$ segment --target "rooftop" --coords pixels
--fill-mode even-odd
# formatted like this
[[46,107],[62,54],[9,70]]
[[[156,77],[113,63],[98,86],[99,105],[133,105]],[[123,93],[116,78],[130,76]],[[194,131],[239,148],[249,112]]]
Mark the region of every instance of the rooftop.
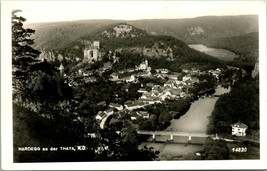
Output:
[[236,123],[231,125],[233,127],[241,128],[245,128],[245,129],[249,127],[247,125],[242,123],[242,121],[241,123],[240,121]]

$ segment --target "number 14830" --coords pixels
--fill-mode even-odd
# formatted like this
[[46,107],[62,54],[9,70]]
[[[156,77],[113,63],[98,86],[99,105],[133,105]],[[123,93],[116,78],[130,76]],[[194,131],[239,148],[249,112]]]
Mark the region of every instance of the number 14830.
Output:
[[232,150],[232,152],[247,152],[247,147],[233,147]]

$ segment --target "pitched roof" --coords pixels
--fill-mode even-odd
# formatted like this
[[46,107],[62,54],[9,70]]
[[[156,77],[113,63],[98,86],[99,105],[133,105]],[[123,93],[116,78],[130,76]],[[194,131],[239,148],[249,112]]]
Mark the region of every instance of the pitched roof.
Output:
[[247,125],[242,123],[242,121],[241,123],[240,121],[236,123],[231,125],[232,127],[243,128],[247,128],[248,126]]
[[146,83],[146,86],[151,87],[155,86],[154,85],[153,83]]
[[146,111],[138,111],[136,114],[140,116],[148,116],[149,118],[149,113]]
[[174,95],[180,95],[182,92],[182,90],[180,89],[171,89],[170,92]]
[[106,113],[113,112],[113,110],[114,109],[110,108],[105,111]]
[[144,88],[141,88],[137,91],[141,91],[146,92],[148,91]]
[[106,115],[103,111],[99,111],[97,115],[101,116],[102,117]]
[[110,105],[108,106],[113,107],[121,107],[122,105],[114,103],[110,103]]

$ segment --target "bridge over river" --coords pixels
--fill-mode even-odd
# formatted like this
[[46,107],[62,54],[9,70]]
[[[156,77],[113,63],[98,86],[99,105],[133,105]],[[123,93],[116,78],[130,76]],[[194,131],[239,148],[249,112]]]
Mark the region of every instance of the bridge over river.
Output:
[[181,143],[185,143],[200,144],[204,144],[206,137],[211,137],[214,135],[209,135],[205,133],[198,133],[180,132],[161,131],[137,131],[138,134],[143,135],[147,135],[152,136],[152,140],[154,141],[161,142],[166,142]]

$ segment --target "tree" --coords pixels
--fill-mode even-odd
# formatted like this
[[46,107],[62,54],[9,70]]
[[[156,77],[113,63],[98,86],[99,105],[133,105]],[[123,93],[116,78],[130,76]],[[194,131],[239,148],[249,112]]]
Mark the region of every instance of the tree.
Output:
[[13,85],[13,89],[14,87],[16,93],[19,93],[23,91],[23,87],[27,82],[28,77],[30,73],[31,67],[38,62],[37,58],[40,53],[39,51],[32,48],[31,45],[33,45],[34,41],[30,37],[35,31],[31,29],[24,29],[23,27],[23,23],[27,20],[21,16],[17,16],[17,13],[22,11],[20,10],[15,10],[13,11],[12,12],[12,65]]
[[32,40],[30,37],[35,31],[29,28],[25,29],[23,27],[23,22],[27,21],[26,20],[26,19],[20,16],[18,16],[15,14],[22,11],[20,10],[15,10],[13,11],[12,12],[12,54],[13,64],[17,66],[23,66],[22,63],[25,66],[31,64],[31,62],[35,62],[36,59],[40,53],[39,51],[34,49],[30,46],[34,44],[33,38]]
[[22,70],[27,71],[29,65],[37,61],[36,60],[36,59],[40,53],[39,51],[32,48],[31,45],[33,45],[34,41],[30,37],[35,31],[31,29],[24,29],[23,26],[23,22],[27,21],[26,20],[26,19],[20,16],[18,16],[15,14],[22,11],[20,10],[15,10],[13,11],[12,12],[12,61],[13,66],[18,67],[17,69],[21,69]]
[[229,159],[230,157],[230,155],[229,150],[225,141],[221,140],[213,140],[209,138],[208,138],[204,145],[202,158],[206,160],[222,160]]

